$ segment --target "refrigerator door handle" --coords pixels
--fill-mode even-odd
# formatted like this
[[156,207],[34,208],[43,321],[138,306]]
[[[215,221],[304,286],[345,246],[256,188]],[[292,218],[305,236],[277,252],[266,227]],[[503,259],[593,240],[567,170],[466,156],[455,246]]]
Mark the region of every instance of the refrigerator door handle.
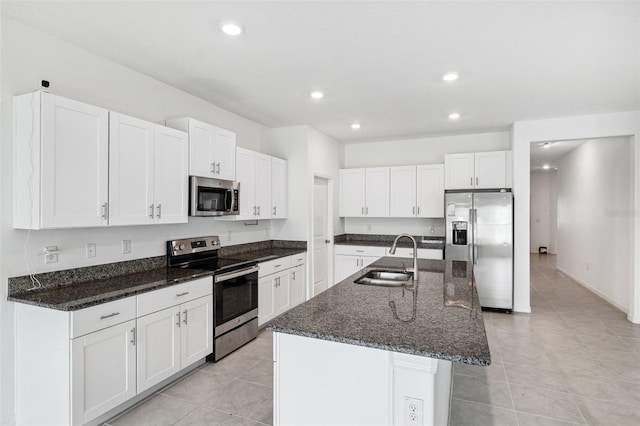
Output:
[[469,222],[467,240],[468,247],[469,253],[469,260],[475,265],[475,261],[474,254],[475,254],[474,247],[474,230],[475,232],[474,225],[474,208],[469,208],[469,214],[468,218]]
[[472,228],[473,234],[473,265],[477,264],[477,242],[478,244],[477,237],[477,209],[473,209],[473,230]]

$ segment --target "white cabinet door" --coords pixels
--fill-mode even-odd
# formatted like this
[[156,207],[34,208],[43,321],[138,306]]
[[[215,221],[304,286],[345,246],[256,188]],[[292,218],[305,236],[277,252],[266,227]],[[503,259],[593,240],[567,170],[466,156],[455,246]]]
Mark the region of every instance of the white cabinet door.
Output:
[[229,180],[236,180],[235,160],[236,150],[236,133],[216,127],[213,132],[214,134],[214,145],[212,162],[215,163],[215,173],[214,177],[218,179]]
[[389,217],[390,208],[389,199],[389,187],[390,183],[389,176],[389,167],[382,167],[378,168],[366,168],[365,203],[365,215],[368,217]]
[[506,188],[506,151],[496,151],[494,152],[487,152],[475,153],[475,188],[486,189]]
[[287,218],[288,212],[288,180],[287,161],[279,158],[271,157],[271,182],[272,209],[271,214],[273,219],[280,219]]
[[475,185],[474,178],[474,153],[464,153],[462,154],[457,154],[445,155],[445,189],[473,189]]
[[296,306],[301,303],[305,301],[305,290],[306,282],[305,269],[305,265],[303,264],[295,267],[290,270],[291,276],[291,298],[290,296],[291,307]]
[[417,183],[418,217],[439,218],[444,218],[444,165],[441,164],[437,165],[423,165],[417,167]]
[[360,269],[360,256],[343,255],[335,255],[335,282],[336,284],[340,282],[352,274],[356,272]]
[[183,132],[163,126],[156,125],[155,143],[154,180],[155,223],[188,223],[188,135]]
[[134,338],[136,324],[133,320],[76,338],[71,340],[72,364],[72,424],[77,425],[84,424],[114,408],[136,395],[136,364]]
[[360,261],[360,267],[357,269],[360,270],[368,266],[381,258],[377,256],[361,256]]
[[15,123],[14,132],[14,156],[15,161],[14,176],[15,184],[14,227],[35,229],[52,228],[93,227],[107,225],[108,175],[108,110],[42,92],[36,92],[14,98]]
[[271,219],[271,157],[260,153],[255,153],[255,195],[256,217],[258,219]]
[[210,295],[180,305],[181,317],[181,361],[180,368],[182,369],[200,360],[213,352],[213,297]]
[[[189,147],[189,174],[194,176],[209,177],[214,177],[215,167],[213,163],[214,151],[215,147],[214,142],[214,128],[211,126],[193,119],[188,119]],[[173,126],[169,121],[167,124]]]
[[416,166],[404,166],[400,167],[390,167],[390,217],[415,217],[417,213],[416,194]]
[[261,325],[275,317],[275,300],[276,280],[276,274],[272,274],[264,277],[259,278],[258,284],[259,288],[258,305],[258,311],[259,325]]
[[256,219],[257,208],[255,202],[256,186],[255,152],[238,147],[236,151],[236,180],[240,183],[239,192],[239,208],[240,212],[236,219]]
[[139,393],[145,390],[178,372],[180,368],[180,336],[181,314],[179,305],[138,318],[137,322],[137,392]]
[[275,298],[274,302],[275,310],[275,314],[278,315],[287,311],[291,306],[291,275],[289,270],[288,270],[276,275],[275,282]]
[[154,223],[154,203],[153,199],[154,181],[154,153],[155,125],[149,122],[110,111],[109,136],[109,225],[136,225]]
[[345,217],[363,217],[365,214],[365,169],[344,169],[340,171],[340,216]]

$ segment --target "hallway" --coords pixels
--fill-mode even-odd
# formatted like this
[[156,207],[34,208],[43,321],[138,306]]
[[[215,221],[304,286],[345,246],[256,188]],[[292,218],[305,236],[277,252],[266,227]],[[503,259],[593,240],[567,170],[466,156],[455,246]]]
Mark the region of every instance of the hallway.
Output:
[[455,364],[450,425],[548,425],[586,424],[593,425],[640,425],[640,326],[628,322],[625,314],[570,279],[555,270],[556,255],[531,255],[531,295],[532,313],[509,315],[484,311],[487,334],[491,349],[492,365],[486,368]]

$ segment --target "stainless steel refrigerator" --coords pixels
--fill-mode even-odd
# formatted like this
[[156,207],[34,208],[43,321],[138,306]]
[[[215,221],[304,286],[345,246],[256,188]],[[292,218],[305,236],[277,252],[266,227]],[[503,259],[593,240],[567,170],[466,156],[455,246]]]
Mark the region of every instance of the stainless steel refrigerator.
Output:
[[482,307],[502,309],[511,311],[513,307],[513,198],[510,190],[501,190],[497,191],[478,191],[474,192],[446,191],[445,196],[446,235],[445,260],[473,261],[473,269],[480,301]]

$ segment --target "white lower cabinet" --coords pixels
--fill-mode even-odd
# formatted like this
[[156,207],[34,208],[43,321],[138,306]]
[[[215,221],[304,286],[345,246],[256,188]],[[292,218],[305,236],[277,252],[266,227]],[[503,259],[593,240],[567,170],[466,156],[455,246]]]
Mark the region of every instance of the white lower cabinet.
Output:
[[259,278],[258,284],[259,288],[258,305],[258,324],[262,325],[267,322],[297,305],[305,300],[305,285],[306,281],[305,254],[300,254],[277,259],[272,261],[260,263]]
[[72,394],[73,424],[83,424],[88,422],[116,407],[136,395],[136,361],[135,334],[136,322],[133,320],[76,338],[71,340],[72,362]]
[[335,283],[338,283],[353,274],[374,262],[385,255],[385,247],[350,246],[347,245],[335,245],[335,271],[334,273]]
[[[111,410],[133,404],[132,399],[213,352],[213,330],[212,277],[206,277],[127,298],[71,312],[50,309],[16,303],[16,423],[23,425],[79,425],[102,422]],[[41,358],[46,350],[46,361]]]

